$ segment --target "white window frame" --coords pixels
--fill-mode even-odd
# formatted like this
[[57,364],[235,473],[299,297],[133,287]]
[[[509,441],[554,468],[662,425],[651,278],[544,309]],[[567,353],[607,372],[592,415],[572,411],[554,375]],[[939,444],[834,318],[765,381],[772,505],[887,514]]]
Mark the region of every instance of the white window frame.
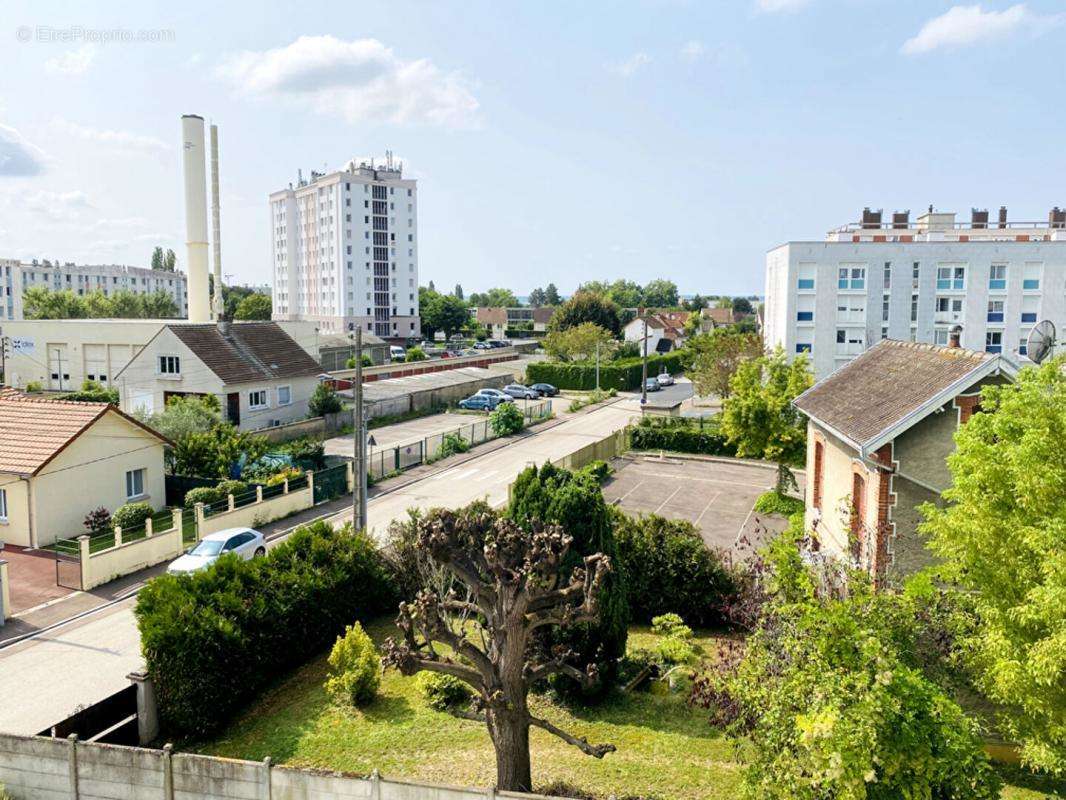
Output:
[[[269,392],[265,389],[259,389],[257,390],[253,390],[248,393],[248,399],[249,409],[256,410],[269,408]],[[254,397],[257,395],[262,395],[262,403],[257,405],[254,401]]]
[[[291,385],[286,385],[282,386],[278,386],[276,390],[277,392],[277,406],[281,407],[290,405],[292,402],[292,394]],[[284,389],[288,394],[288,399],[283,402],[281,398],[281,393]]]
[[[177,378],[181,377],[181,360],[179,355],[162,354],[157,357],[157,374],[170,378]],[[169,369],[172,365],[175,369]]]
[[0,522],[4,523],[8,522],[8,508],[6,488],[0,488]]
[[[142,467],[126,471],[125,475],[126,485],[126,500],[132,500],[146,496],[145,487],[145,482],[147,475],[147,469]],[[140,483],[140,487],[137,487],[138,478]]]

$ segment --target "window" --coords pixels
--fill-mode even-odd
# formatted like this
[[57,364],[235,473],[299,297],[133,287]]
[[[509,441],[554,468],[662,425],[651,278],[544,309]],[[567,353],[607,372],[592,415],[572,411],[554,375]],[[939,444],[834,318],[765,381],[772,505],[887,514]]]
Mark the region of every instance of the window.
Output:
[[1038,290],[1040,287],[1040,278],[1027,278],[1023,280],[1023,290]]
[[159,374],[164,375],[180,375],[180,357],[176,356],[159,356],[158,360],[159,370]]
[[815,287],[815,282],[813,278],[798,278],[798,290],[813,290]]
[[910,318],[911,322],[916,322],[918,317],[918,295],[912,295],[911,302],[911,309]]
[[998,353],[1002,352],[1002,341],[1003,331],[988,331],[986,334],[986,352],[993,353]]
[[291,404],[291,386],[279,386],[277,389],[277,406],[283,406]]
[[1027,355],[1027,337],[1022,337],[1020,340],[1018,350],[1019,355]]
[[822,499],[823,474],[824,464],[824,447],[822,442],[816,440],[814,452],[814,473],[813,506],[817,509],[821,509]]
[[890,277],[891,269],[891,262],[885,262],[883,269],[883,289],[890,289],[891,281]]
[[798,311],[797,314],[797,321],[813,321],[813,311]]
[[919,262],[913,262],[912,269],[912,288],[916,290],[919,286],[919,282],[920,268]]
[[1022,312],[1021,317],[1021,322],[1026,323],[1035,323],[1037,320],[1037,314],[1034,312]]
[[991,265],[990,270],[989,289],[994,290],[1002,290],[1006,288],[1006,265]]
[[6,489],[0,489],[0,521],[8,521],[8,513]]
[[934,344],[941,346],[947,346],[949,341],[949,331],[945,328],[939,328],[934,331]]
[[890,301],[888,296],[883,297],[882,314],[882,321],[888,322],[889,318],[890,306]]
[[944,290],[961,290],[965,288],[965,267],[939,267],[937,274],[937,288]]
[[846,331],[842,329],[838,329],[836,332],[836,344],[842,344],[846,343]]
[[838,288],[843,289],[862,290],[865,286],[865,275],[866,271],[865,267],[841,267],[838,272]]
[[987,319],[988,322],[997,322],[1002,323],[1004,318],[1004,302],[1000,300],[993,300],[988,302]]
[[143,496],[145,494],[144,489],[146,470],[144,467],[139,469],[132,470],[125,472],[126,488],[126,498],[130,499]]
[[266,390],[256,390],[249,393],[249,407],[255,409],[266,408],[268,405]]
[[810,353],[812,350],[812,345],[809,343],[796,343],[796,353]]

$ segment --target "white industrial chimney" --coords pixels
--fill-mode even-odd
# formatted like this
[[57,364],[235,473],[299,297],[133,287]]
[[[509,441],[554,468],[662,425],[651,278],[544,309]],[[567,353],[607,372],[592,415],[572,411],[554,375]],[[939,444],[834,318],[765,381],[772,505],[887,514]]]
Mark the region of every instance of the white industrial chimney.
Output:
[[210,321],[208,274],[208,248],[206,194],[206,173],[204,139],[204,119],[197,115],[182,115],[184,183],[186,220],[188,291],[189,322],[206,323]]
[[210,129],[212,209],[212,231],[214,292],[212,306],[212,315],[216,321],[224,315],[224,308],[222,292],[222,277],[220,231],[220,203],[219,168],[218,125],[211,124]]

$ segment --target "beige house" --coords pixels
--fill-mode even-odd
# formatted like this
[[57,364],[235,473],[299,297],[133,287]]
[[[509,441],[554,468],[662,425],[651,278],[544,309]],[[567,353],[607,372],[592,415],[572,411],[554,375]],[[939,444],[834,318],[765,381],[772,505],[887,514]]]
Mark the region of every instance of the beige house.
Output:
[[165,438],[111,405],[41,399],[10,390],[0,391],[0,542],[27,547],[42,547],[60,539],[84,534],[83,520],[88,512],[101,506],[113,511],[125,503],[143,501],[158,509],[165,505],[164,452]]
[[950,486],[951,479],[946,460],[954,450],[954,432],[978,409],[983,386],[1013,379],[1018,368],[1000,355],[959,348],[954,347],[940,347],[923,343],[883,340],[799,396],[794,404],[808,419],[807,469],[805,522],[818,550],[828,556],[847,560],[868,570],[878,582],[890,581],[928,564],[930,557],[917,530],[920,518],[917,508],[925,502],[941,502],[940,493]]
[[122,408],[128,413],[161,411],[170,397],[213,395],[219,399],[224,417],[242,430],[253,430],[275,426],[307,418],[308,404],[322,370],[317,361],[275,322],[201,323],[178,323],[164,325],[116,377],[114,383],[119,387]]
[[535,332],[545,332],[556,308],[548,306],[542,307],[477,307],[474,312],[476,321],[488,328],[492,338],[500,339],[505,338],[508,329],[532,325],[531,330]]

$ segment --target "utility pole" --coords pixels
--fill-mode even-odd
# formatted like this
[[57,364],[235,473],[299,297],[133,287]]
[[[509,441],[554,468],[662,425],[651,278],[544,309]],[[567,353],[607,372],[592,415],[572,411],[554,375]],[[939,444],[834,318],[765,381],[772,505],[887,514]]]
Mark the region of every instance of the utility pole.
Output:
[[0,386],[6,385],[8,382],[7,378],[6,365],[8,350],[8,346],[10,341],[9,337],[4,336],[0,338]]
[[642,308],[640,311],[643,324],[642,349],[642,372],[641,395],[641,410],[643,414],[645,405],[647,401],[647,360],[648,356],[647,351],[648,338],[647,325],[647,321]]
[[356,532],[363,531],[367,527],[365,443],[366,433],[364,421],[362,374],[362,327],[358,323],[355,332],[355,375],[353,381],[354,410],[353,429],[354,462],[353,499],[353,527]]
[[600,344],[597,340],[596,347],[596,387],[597,393],[600,389]]

